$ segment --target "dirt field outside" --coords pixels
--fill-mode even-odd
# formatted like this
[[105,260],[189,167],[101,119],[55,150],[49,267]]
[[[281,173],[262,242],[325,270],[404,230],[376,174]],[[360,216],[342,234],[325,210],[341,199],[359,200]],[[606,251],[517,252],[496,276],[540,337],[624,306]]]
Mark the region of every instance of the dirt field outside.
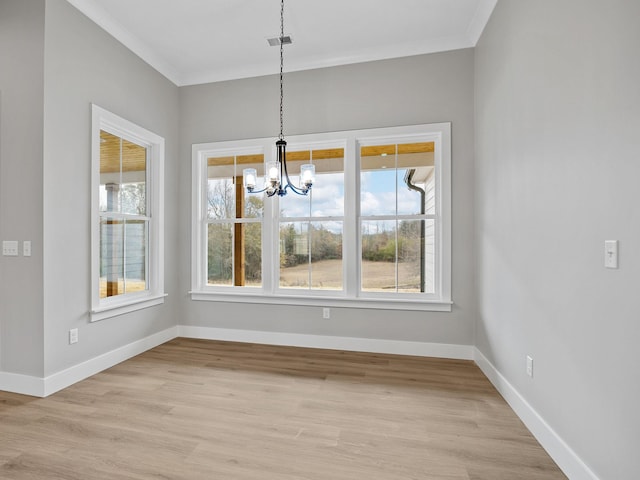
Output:
[[[366,280],[364,291],[395,291],[395,264],[390,262],[384,262],[362,261],[362,268],[363,276]],[[341,260],[324,260],[312,263],[311,268],[312,283],[314,288],[342,290],[343,282],[343,266]],[[309,270],[307,264],[286,268],[280,268],[280,286],[284,288],[309,288]],[[418,264],[399,263],[398,267],[399,291],[406,292],[419,292],[420,273]]]

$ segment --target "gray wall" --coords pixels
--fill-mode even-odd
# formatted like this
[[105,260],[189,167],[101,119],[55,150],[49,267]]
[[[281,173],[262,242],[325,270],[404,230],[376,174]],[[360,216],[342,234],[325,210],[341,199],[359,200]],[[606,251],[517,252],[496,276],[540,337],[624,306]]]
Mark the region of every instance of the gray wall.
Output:
[[[45,375],[56,372],[175,325],[178,290],[176,271],[178,258],[177,214],[178,138],[178,88],[158,73],[66,2],[61,0],[47,0],[46,17],[45,95],[44,102],[44,279]],[[91,147],[90,142],[92,102],[165,138],[165,288],[169,296],[163,305],[89,324],[90,296]],[[79,344],[68,345],[69,328],[79,328]]]
[[[453,151],[453,298],[455,303],[452,313],[399,312],[358,309],[332,309],[332,319],[323,321],[319,307],[294,307],[194,302],[183,296],[181,324],[237,329],[473,345],[474,334],[475,290],[474,278],[473,231],[473,50],[461,50],[451,52],[285,74],[285,135],[452,121]],[[278,136],[278,76],[256,78],[181,88],[180,209],[180,276],[183,293],[190,289],[191,149],[193,143],[261,137]]]
[[0,240],[15,240],[19,241],[32,240],[32,257],[0,257],[0,370],[35,376],[43,376],[43,254],[42,244],[43,234],[42,219],[43,201],[42,186],[43,126],[44,38],[45,0],[1,0],[0,5]]
[[[477,347],[601,479],[638,479],[640,460],[637,450],[640,443],[640,377],[637,370],[637,348],[640,337],[640,302],[638,294],[640,263],[640,217],[638,213],[640,166],[640,56],[639,1],[617,0],[604,3],[593,0],[538,1],[534,2],[500,1],[476,49],[476,178],[479,309]],[[620,240],[620,269],[604,269],[604,240]],[[525,355],[534,356],[534,379],[525,376]]]

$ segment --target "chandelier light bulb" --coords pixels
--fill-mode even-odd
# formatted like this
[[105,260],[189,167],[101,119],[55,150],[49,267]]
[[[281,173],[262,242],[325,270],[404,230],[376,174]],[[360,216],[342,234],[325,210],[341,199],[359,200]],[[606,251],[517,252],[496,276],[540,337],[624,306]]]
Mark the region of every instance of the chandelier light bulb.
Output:
[[315,166],[312,164],[306,164],[301,166],[300,181],[300,188],[307,190],[311,188],[315,180]]
[[243,172],[244,187],[250,192],[254,190],[256,186],[257,174],[256,169],[252,168],[245,168]]

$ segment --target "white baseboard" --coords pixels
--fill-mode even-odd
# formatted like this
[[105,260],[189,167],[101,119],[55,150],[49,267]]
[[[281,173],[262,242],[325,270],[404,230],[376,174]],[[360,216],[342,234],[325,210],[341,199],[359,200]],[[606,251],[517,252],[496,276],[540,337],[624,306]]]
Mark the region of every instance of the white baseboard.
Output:
[[49,376],[44,379],[44,396],[50,395],[71,385],[135,356],[164,343],[176,337],[178,328],[172,327],[121,347]]
[[40,397],[44,397],[44,380],[40,377],[4,372],[0,372],[0,391],[5,391],[25,395]]
[[557,433],[553,429],[513,386],[477,348],[475,348],[474,357],[475,362],[534,436],[569,479],[574,480],[599,480],[595,474]]
[[175,338],[178,332],[178,327],[172,327],[131,343],[78,364],[44,378],[5,372],[0,372],[0,390],[36,397],[45,397],[87,378],[128,359]]
[[272,332],[189,326],[178,326],[178,333],[179,337],[276,345],[364,352],[407,355],[472,360],[474,356],[474,347],[469,345],[445,344],[405,341],[344,337],[276,332]]

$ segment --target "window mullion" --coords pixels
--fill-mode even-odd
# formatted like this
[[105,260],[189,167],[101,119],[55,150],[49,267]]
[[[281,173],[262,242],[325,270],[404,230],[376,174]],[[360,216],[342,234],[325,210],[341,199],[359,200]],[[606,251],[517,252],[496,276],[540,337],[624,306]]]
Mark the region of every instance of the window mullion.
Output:
[[[312,244],[312,237],[311,239],[312,233],[311,227],[312,223],[310,217],[307,223],[307,250],[308,280],[309,290],[313,289],[312,288],[312,254],[311,250]],[[310,210],[311,212],[311,207]]]
[[151,236],[151,229],[153,226],[150,221],[145,221],[145,236],[144,240],[145,244],[145,281],[147,289],[151,289],[155,288],[155,281],[151,281],[154,279],[150,275],[150,256],[149,254],[151,250],[149,247],[149,243]]
[[[263,214],[262,240],[263,244],[262,253],[262,279],[264,292],[268,294],[273,294],[275,290],[275,281],[277,273],[277,265],[276,260],[279,259],[278,234],[279,227],[278,210],[278,199],[272,197],[269,201],[264,201]],[[273,146],[270,142],[265,142],[263,149],[265,166],[275,159],[275,150]],[[263,198],[266,200],[267,196],[263,194]]]
[[126,275],[127,269],[127,219],[123,223],[123,242],[122,267],[123,289],[125,295],[128,291],[127,286],[127,273]]
[[396,143],[395,148],[394,160],[395,182],[395,233],[394,231],[395,237],[395,292],[397,293],[399,289],[399,238],[398,231],[399,227],[398,212],[398,198],[399,194],[398,189],[398,146]]
[[200,236],[202,260],[200,263],[202,269],[199,275],[199,280],[203,286],[208,285],[209,256],[208,253],[208,237],[209,231],[208,222],[209,218],[208,207],[208,201],[207,197],[208,193],[208,169],[207,159],[205,155],[201,162],[201,175],[202,175],[200,184],[201,188],[200,193],[200,209],[201,223],[203,226]]
[[360,242],[358,213],[359,207],[359,161],[355,136],[349,136],[346,142],[345,149],[344,174],[344,211],[343,234],[343,272],[345,292],[348,297],[356,297],[359,290],[360,264],[359,254],[360,250]]

